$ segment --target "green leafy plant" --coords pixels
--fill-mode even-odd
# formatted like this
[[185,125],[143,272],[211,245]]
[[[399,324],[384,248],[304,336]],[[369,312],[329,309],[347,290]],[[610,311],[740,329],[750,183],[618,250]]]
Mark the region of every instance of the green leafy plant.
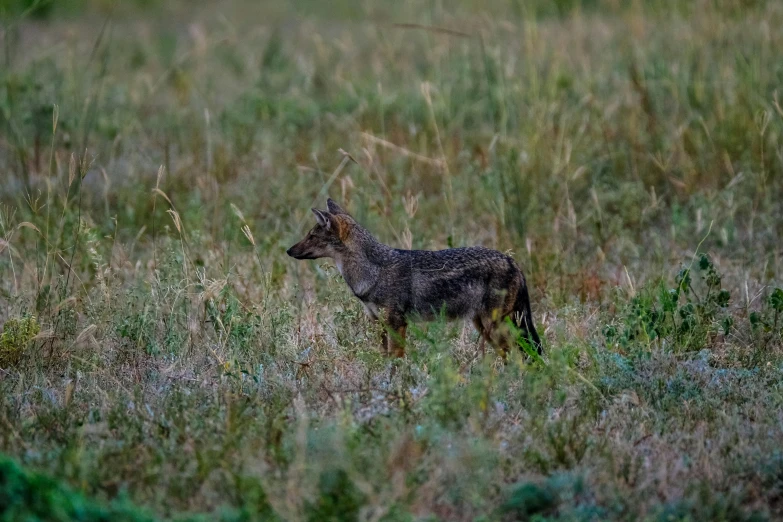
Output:
[[4,368],[18,364],[24,355],[26,350],[29,345],[31,340],[40,332],[40,325],[35,316],[23,316],[21,317],[8,319],[3,326],[2,334],[0,334],[0,367]]
[[[697,348],[706,345],[709,335],[717,331],[728,334],[734,321],[726,310],[730,301],[730,292],[722,288],[720,273],[706,254],[700,254],[696,266],[683,267],[675,276],[675,288],[668,288],[662,283],[658,285],[656,291],[650,288],[643,289],[631,299],[621,324],[611,323],[604,327],[603,333],[608,342],[627,349],[641,342],[648,347],[652,342],[668,341],[671,345],[689,349]],[[695,271],[698,276],[698,286],[692,276]]]
[[315,502],[309,504],[307,519],[313,522],[320,521],[349,521],[358,520],[359,511],[365,500],[361,493],[352,482],[344,469],[329,469],[321,473],[318,484],[318,496]]
[[154,522],[153,518],[126,502],[118,501],[107,507],[89,500],[82,495],[44,475],[26,471],[8,457],[0,454],[0,520],[11,522],[19,520],[44,520],[56,522],[97,522],[107,520],[114,520],[122,522]]

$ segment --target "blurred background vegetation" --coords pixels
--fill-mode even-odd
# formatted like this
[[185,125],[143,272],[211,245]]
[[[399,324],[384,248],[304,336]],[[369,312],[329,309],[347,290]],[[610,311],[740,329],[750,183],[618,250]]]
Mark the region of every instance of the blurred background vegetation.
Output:
[[[0,452],[0,501],[5,520],[179,519],[388,520],[762,520],[783,517],[782,395],[783,115],[783,3],[757,0],[610,0],[333,2],[0,0],[0,170]],[[547,352],[545,361],[479,359],[471,325],[440,323],[414,326],[408,359],[391,363],[377,353],[379,330],[368,321],[328,260],[297,264],[283,252],[311,226],[310,206],[323,207],[330,194],[383,241],[397,247],[434,249],[479,244],[513,253],[525,271]]]

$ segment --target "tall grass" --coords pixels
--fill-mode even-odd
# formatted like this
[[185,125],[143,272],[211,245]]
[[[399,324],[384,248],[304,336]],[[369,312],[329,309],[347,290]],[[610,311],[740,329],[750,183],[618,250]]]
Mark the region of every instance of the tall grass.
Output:
[[[783,8],[776,2],[418,2],[254,3],[239,0],[217,4],[151,3],[142,9],[85,1],[38,11],[8,3],[2,10],[5,67],[0,70],[0,202],[0,451],[35,471],[47,474],[103,505],[125,498],[163,519],[184,516],[326,520],[373,519],[749,520],[781,517],[781,383],[783,186],[782,32]],[[467,324],[438,322],[413,326],[407,360],[386,361],[377,350],[380,336],[329,261],[296,263],[283,253],[310,225],[310,206],[323,206],[328,193],[382,240],[399,247],[434,248],[480,244],[512,253],[527,273],[537,322],[548,347],[543,361],[480,359],[477,334]]]

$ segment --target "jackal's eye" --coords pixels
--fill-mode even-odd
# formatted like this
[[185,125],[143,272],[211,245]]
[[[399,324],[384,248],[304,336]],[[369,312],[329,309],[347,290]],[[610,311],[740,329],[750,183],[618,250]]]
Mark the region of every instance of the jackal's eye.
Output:
[[312,239],[323,239],[326,235],[324,230],[320,228],[315,228],[310,232],[309,237]]

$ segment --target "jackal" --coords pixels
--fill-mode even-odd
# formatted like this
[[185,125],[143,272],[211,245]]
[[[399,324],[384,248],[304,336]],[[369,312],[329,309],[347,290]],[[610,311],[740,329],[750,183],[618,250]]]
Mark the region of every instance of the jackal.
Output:
[[[526,340],[542,354],[542,345],[533,322],[526,280],[521,270],[511,257],[498,251],[480,247],[454,248],[436,251],[394,249],[381,243],[332,200],[328,198],[326,211],[311,209],[317,222],[305,238],[287,250],[287,254],[296,259],[332,258],[345,281],[371,318],[382,321],[384,328],[382,351],[400,357],[404,356],[405,333],[408,319],[434,320],[441,312],[448,318],[470,318],[481,335],[480,348],[483,353],[485,342],[490,342],[504,357],[510,344],[510,333],[504,323],[507,316],[512,319]],[[381,318],[381,308],[386,312]]]

